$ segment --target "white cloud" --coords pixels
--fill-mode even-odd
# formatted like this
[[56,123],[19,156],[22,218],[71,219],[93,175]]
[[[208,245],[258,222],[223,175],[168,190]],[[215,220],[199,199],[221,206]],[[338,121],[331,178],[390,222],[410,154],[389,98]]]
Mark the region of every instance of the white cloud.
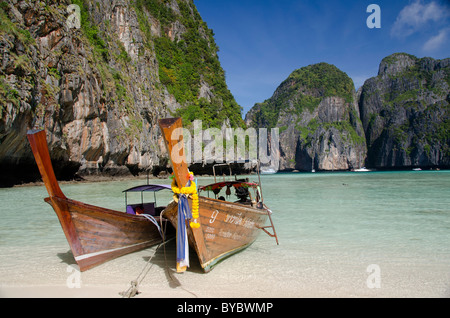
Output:
[[443,21],[445,19],[450,15],[449,8],[445,6],[441,6],[435,2],[424,4],[419,0],[418,0],[404,7],[399,14],[391,30],[391,35],[398,37],[405,37],[414,33],[424,27],[427,23]]
[[442,29],[437,35],[432,37],[424,44],[423,49],[425,51],[431,52],[441,47],[441,45],[447,42],[448,36],[450,32],[450,28],[445,28],[447,29]]

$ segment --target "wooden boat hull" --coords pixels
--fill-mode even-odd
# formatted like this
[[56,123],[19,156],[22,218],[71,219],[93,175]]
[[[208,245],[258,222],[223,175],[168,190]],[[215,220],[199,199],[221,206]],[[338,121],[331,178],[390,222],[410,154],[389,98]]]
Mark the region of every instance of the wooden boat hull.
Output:
[[[54,209],[62,226],[68,242],[71,248],[74,257],[81,271],[84,271],[113,259],[124,255],[130,253],[141,250],[163,242],[163,238],[153,223],[141,215],[132,215],[121,212],[90,205],[69,199],[63,199],[55,197],[45,199]],[[171,225],[166,226],[169,221],[162,219],[161,228],[167,232],[165,237],[173,237],[175,232]],[[160,217],[157,222],[161,222]]]
[[[192,228],[187,223],[189,244],[196,252],[201,266],[205,272],[209,271],[220,261],[238,252],[252,244],[256,239],[267,220],[268,216],[268,211],[264,209],[257,209],[250,206],[246,206],[236,203],[219,200],[203,197],[199,197],[199,218],[198,220],[201,225],[198,229]],[[172,202],[166,208],[164,215],[172,224],[176,229],[178,217],[178,203]]]
[[[82,271],[86,270],[120,256],[158,244],[163,241],[163,236],[155,224],[142,215],[134,215],[90,205],[67,198],[61,190],[55,176],[46,139],[45,131],[29,131],[27,135],[35,159],[49,196],[45,201],[51,204],[56,213],[76,261]],[[166,239],[176,234],[172,226],[164,226],[170,222],[163,219],[161,229],[165,229]]]

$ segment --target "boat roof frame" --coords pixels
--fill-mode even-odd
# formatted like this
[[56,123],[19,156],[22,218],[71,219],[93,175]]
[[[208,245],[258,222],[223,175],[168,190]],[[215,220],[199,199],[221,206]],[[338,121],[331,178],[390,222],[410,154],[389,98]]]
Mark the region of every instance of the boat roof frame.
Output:
[[[236,163],[247,163],[251,161],[249,160],[243,160],[241,161],[236,161],[230,162],[220,163],[213,165],[214,181],[216,183],[217,183],[215,169],[216,166],[228,166],[229,168],[230,173],[230,177],[232,177],[232,173],[231,164]],[[257,159],[256,162],[256,170],[258,177],[258,184],[260,188],[259,190],[261,197],[262,202],[263,200],[262,188],[260,172],[261,166],[260,159]],[[224,182],[225,180],[225,174],[224,176]]]
[[125,193],[125,206],[128,206],[128,193],[133,192],[140,192],[141,194],[141,204],[144,204],[144,192],[153,192],[154,196],[154,202],[156,207],[156,192],[158,192],[162,190],[171,190],[171,186],[167,185],[153,184],[143,184],[145,185],[141,185],[130,188],[123,191],[121,192]]

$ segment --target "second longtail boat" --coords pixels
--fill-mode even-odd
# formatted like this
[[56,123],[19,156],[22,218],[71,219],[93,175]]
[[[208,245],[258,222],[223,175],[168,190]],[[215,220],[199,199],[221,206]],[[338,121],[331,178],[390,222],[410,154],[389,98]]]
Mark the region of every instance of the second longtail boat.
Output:
[[[263,203],[259,185],[243,181],[238,181],[231,183],[208,185],[211,189],[219,187],[253,189],[257,192],[252,198],[242,198],[237,202],[230,202],[198,195],[195,184],[188,169],[184,151],[183,134],[176,130],[182,128],[181,118],[160,119],[159,123],[173,168],[174,176],[172,187],[177,197],[175,201],[171,202],[164,211],[164,215],[177,229],[177,272],[183,272],[189,266],[187,242],[194,248],[201,266],[205,272],[211,271],[212,267],[225,258],[238,252],[252,244],[262,230],[277,239],[271,216],[271,210]],[[269,218],[270,226],[264,226]],[[266,230],[271,227],[272,233]],[[209,190],[205,186],[202,190]],[[192,213],[192,220],[188,219]]]

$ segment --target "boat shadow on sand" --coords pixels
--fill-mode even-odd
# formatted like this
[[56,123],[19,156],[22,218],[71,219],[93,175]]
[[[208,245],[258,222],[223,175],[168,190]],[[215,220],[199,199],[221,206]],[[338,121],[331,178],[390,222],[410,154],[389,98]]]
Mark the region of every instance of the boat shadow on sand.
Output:
[[[171,240],[158,247],[152,256],[143,256],[142,258],[145,263],[141,265],[144,270],[146,265],[150,265],[149,272],[150,274],[154,265],[160,270],[163,270],[168,284],[170,288],[183,288],[181,282],[177,278],[176,263],[171,260],[176,258],[176,240]],[[77,264],[71,250],[64,253],[62,252],[57,254],[62,263],[69,265],[68,266],[77,265]],[[204,273],[197,257],[193,257],[190,261],[189,271],[198,274]],[[195,251],[190,247],[190,254],[194,255]],[[152,252],[152,248],[147,251]]]
[[77,265],[76,261],[71,250],[66,251],[68,252],[62,253],[57,253],[57,255],[60,259],[62,264],[63,263],[64,263],[68,265]]
[[[176,244],[175,240],[171,240],[162,245],[156,250],[155,255],[149,256],[143,256],[142,259],[147,263],[155,265],[162,269],[167,270],[171,270],[176,271],[176,264],[170,261],[176,258]],[[69,265],[77,265],[71,249],[66,252],[57,253],[57,257],[62,261],[60,262]],[[196,273],[203,273],[200,263],[196,257],[192,257],[190,260],[190,264],[189,271]],[[190,254],[195,256],[195,251],[190,247]],[[149,251],[150,251],[154,248],[150,248]]]
[[[163,270],[168,283],[171,288],[178,288],[183,286],[177,278],[176,263],[172,261],[176,258],[176,240],[171,240],[162,245],[158,248],[152,256],[147,256],[141,257],[145,262],[151,264],[152,268],[155,264],[160,270]],[[190,258],[190,264],[189,271],[198,274],[202,274],[203,270],[198,259],[195,257]],[[189,255],[196,255],[194,249],[190,248]]]

